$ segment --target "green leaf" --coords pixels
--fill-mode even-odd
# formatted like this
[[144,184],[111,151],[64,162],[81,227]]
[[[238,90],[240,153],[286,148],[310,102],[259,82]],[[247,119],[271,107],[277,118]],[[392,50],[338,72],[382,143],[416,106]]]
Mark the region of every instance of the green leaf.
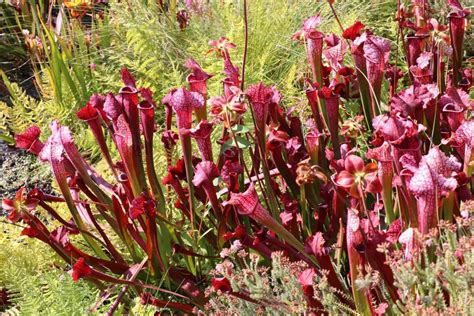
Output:
[[236,146],[240,149],[246,149],[250,147],[251,147],[251,143],[246,139],[240,136],[235,136],[236,144],[233,139],[228,140],[226,143],[225,142],[222,148],[222,151],[224,151],[231,148],[231,147]]
[[237,135],[240,134],[244,134],[252,131],[252,127],[245,125],[236,125],[232,127],[232,132]]
[[0,140],[2,140],[6,142],[7,144],[11,145],[15,144],[15,142],[14,138],[1,133],[0,134]]

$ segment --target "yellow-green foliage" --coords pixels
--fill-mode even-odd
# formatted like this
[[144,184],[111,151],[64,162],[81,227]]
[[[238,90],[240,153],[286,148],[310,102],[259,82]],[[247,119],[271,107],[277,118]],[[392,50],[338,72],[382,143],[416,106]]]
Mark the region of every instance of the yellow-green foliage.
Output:
[[[114,90],[120,86],[119,69],[125,65],[136,75],[140,86],[151,87],[158,101],[172,87],[184,85],[187,71],[183,66],[186,59],[193,56],[208,71],[217,75],[210,83],[210,95],[221,94],[222,61],[214,56],[206,54],[209,40],[225,36],[237,45],[238,49],[231,51],[235,65],[241,67],[244,41],[243,20],[243,1],[209,1],[202,4],[203,8],[201,13],[190,12],[191,18],[188,28],[183,31],[179,30],[174,14],[164,17],[156,1],[132,0],[125,2],[111,1],[110,13],[105,14],[105,20],[94,20],[89,31],[92,44],[88,48],[85,44],[84,31],[72,21],[62,27],[61,36],[53,37],[50,30],[43,29],[38,35],[52,48],[44,51],[45,61],[33,60],[36,81],[41,97],[41,102],[29,97],[15,85],[11,85],[13,100],[12,109],[0,103],[0,133],[17,133],[33,123],[45,130],[51,120],[58,119],[79,132],[76,142],[96,157],[96,150],[90,133],[81,133],[84,126],[75,119],[76,110],[84,105],[89,95]],[[303,45],[291,41],[291,34],[300,28],[303,20],[319,12],[324,17],[320,29],[325,32],[341,32],[326,3],[309,0],[275,0],[269,5],[264,1],[248,0],[249,38],[246,78],[247,84],[263,80],[278,87],[285,96],[298,96],[301,92],[300,81],[304,71],[308,71]],[[375,24],[367,20],[370,14],[365,14],[387,4],[382,0],[364,0],[356,2],[337,2],[336,7],[344,26],[350,26],[357,18],[370,25]],[[299,100],[287,97],[284,103],[292,105]],[[386,21],[391,17],[385,13],[382,20]],[[35,20],[39,31],[43,26]],[[388,30],[394,24],[385,23]],[[88,68],[93,63],[96,70]],[[158,118],[164,111],[158,110]]]
[[[160,11],[155,1],[130,0],[126,2],[112,2],[112,24],[117,34],[113,59],[121,61],[135,73],[143,85],[150,87],[161,97],[172,87],[185,84],[185,76],[187,72],[183,65],[187,58],[193,57],[209,72],[218,76],[210,81],[210,94],[221,94],[222,61],[214,56],[205,54],[209,49],[208,41],[223,36],[227,37],[239,47],[231,52],[235,65],[241,67],[244,42],[243,1],[210,1],[203,5],[202,13],[191,13],[189,25],[184,31],[180,31],[173,16],[168,19],[159,19]],[[263,1],[248,1],[249,36],[248,55],[246,70],[246,80],[250,83],[262,80],[275,85],[286,95],[293,95],[301,90],[297,85],[301,75],[297,70],[307,68],[304,47],[291,41],[291,34],[300,28],[303,21],[310,16],[319,13],[323,16],[322,31],[340,33],[340,29],[325,2],[286,0],[272,1],[271,5]],[[341,2],[337,4],[344,25],[348,26],[358,19],[362,18],[371,5],[370,1],[363,1],[349,4]]]
[[11,107],[4,102],[0,102],[1,117],[0,122],[2,130],[3,128],[14,134],[18,133],[33,124],[39,125],[41,127],[47,127],[52,120],[56,119],[63,123],[72,123],[75,121],[70,119],[71,108],[65,107],[57,103],[52,92],[53,88],[50,85],[50,81],[48,76],[45,75],[41,77],[42,87],[42,99],[38,100],[28,95],[18,84],[9,82],[5,76],[3,78],[11,96]]
[[66,268],[63,262],[59,260],[48,246],[38,240],[19,236],[21,228],[0,221],[0,287],[8,290],[11,304],[8,310],[4,311],[5,315],[80,315],[89,314],[88,309],[94,304],[98,291],[83,281],[73,282],[71,277],[65,272]]
[[46,120],[48,117],[48,109],[51,107],[45,106],[48,102],[40,102],[29,96],[16,84],[12,83],[9,87],[13,96],[12,101],[12,105],[10,108],[5,102],[0,102],[0,129],[13,133],[19,133],[32,124],[47,125]]
[[34,124],[39,126],[42,130],[44,137],[49,135],[48,124],[54,120],[57,120],[63,124],[68,125],[74,131],[82,131],[81,133],[74,133],[81,136],[76,138],[76,142],[79,147],[94,157],[98,155],[99,150],[95,144],[92,134],[88,131],[84,132],[85,123],[81,122],[74,118],[75,114],[72,108],[68,108],[57,105],[53,99],[48,99],[48,95],[44,94],[44,100],[37,100],[29,96],[15,83],[8,84],[12,97],[11,101],[13,105],[9,106],[5,103],[0,101],[0,132],[4,134],[15,134],[24,130],[28,127]]
[[[103,19],[93,18],[91,23],[86,26],[82,25],[76,20],[69,20],[63,7],[59,8],[62,13],[60,32],[56,34],[38,14],[33,14],[36,9],[36,1],[26,1],[24,5],[29,8],[32,14],[16,16],[16,20],[19,28],[28,30],[42,45],[37,45],[30,49],[29,54],[35,85],[40,96],[40,101],[30,97],[18,85],[10,83],[2,72],[3,81],[10,93],[12,106],[8,107],[5,103],[0,103],[0,133],[4,135],[11,135],[21,131],[32,124],[36,124],[48,135],[47,126],[53,120],[58,120],[62,123],[70,126],[73,130],[82,131],[85,124],[79,123],[75,116],[76,110],[85,105],[92,93],[103,93],[107,91],[118,83],[120,65],[110,64],[106,61],[108,47],[110,43],[108,20],[108,15]],[[95,156],[97,152],[93,139],[89,133],[77,133],[82,136],[77,141],[78,145]]]

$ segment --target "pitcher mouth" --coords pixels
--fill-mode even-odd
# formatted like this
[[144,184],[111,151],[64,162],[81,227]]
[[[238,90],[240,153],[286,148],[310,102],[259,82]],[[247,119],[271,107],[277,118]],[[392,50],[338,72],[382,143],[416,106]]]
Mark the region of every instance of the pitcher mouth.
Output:
[[138,89],[135,88],[130,86],[124,86],[126,87],[122,87],[119,91],[120,94],[136,94],[138,93]]

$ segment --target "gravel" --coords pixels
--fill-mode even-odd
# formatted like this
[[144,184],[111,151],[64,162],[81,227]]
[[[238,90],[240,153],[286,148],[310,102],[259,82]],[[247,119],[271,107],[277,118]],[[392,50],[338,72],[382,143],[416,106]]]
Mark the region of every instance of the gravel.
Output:
[[30,189],[37,187],[46,192],[51,192],[51,175],[48,168],[38,162],[35,156],[24,151],[12,147],[0,141],[0,200],[4,198],[11,198],[15,196],[16,191],[22,187],[26,187]]

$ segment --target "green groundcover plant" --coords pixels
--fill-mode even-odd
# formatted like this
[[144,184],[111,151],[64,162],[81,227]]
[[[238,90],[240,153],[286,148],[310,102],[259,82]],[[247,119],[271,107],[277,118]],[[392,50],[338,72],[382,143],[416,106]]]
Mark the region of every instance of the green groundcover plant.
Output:
[[0,237],[0,260],[2,264],[0,271],[0,314],[5,315],[79,315],[86,314],[90,308],[95,302],[98,290],[86,282],[75,282],[68,276],[66,271],[56,268],[64,265],[59,257],[54,256],[47,245],[38,240],[19,235],[22,228],[7,224],[2,221],[0,225],[1,232]]
[[[324,22],[318,14],[307,19],[291,38],[305,47],[310,74],[300,81],[307,98],[307,112],[296,106],[285,110],[281,105],[285,97],[274,87],[261,82],[245,85],[246,44],[243,48],[243,62],[239,70],[230,52],[238,47],[225,37],[209,41],[209,52],[222,60],[224,76],[220,95],[210,96],[206,84],[214,78],[193,59],[187,60],[187,86],[172,88],[159,102],[150,89],[140,87],[128,69],[121,69],[122,89],[102,95],[94,94],[76,117],[88,126],[109,169],[100,174],[79,151],[69,128],[55,121],[50,124],[51,134],[43,143],[40,128],[32,126],[15,136],[17,147],[28,150],[51,167],[60,195],[48,194],[37,189],[18,191],[15,198],[2,200],[10,222],[25,226],[21,234],[44,242],[69,264],[72,280],[85,279],[102,291],[97,305],[115,295],[107,314],[127,311],[138,296],[142,304],[174,310],[179,313],[223,313],[246,305],[261,313],[325,313],[392,314],[407,311],[455,311],[459,302],[467,302],[449,288],[456,272],[470,270],[470,211],[461,208],[461,202],[469,200],[474,189],[472,176],[474,128],[470,95],[472,70],[463,67],[463,43],[469,12],[454,0],[450,0],[448,17],[437,20],[427,1],[413,1],[407,6],[398,5],[397,16],[399,49],[359,21],[335,34],[323,34],[318,28]],[[439,253],[448,250],[457,254],[451,266],[443,266]],[[166,163],[157,166],[153,159],[157,146],[164,148]],[[157,111],[164,113],[164,128],[157,129],[155,118]],[[58,213],[57,204],[67,206],[71,217]],[[425,269],[439,271],[440,275],[421,277]],[[408,270],[422,279],[410,283]],[[336,21],[340,21],[331,1],[327,1]],[[465,219],[459,226],[452,226],[455,216]],[[186,13],[181,11],[178,17],[186,28]],[[52,220],[60,225],[51,230],[47,224]],[[401,68],[402,55],[407,65]]]

